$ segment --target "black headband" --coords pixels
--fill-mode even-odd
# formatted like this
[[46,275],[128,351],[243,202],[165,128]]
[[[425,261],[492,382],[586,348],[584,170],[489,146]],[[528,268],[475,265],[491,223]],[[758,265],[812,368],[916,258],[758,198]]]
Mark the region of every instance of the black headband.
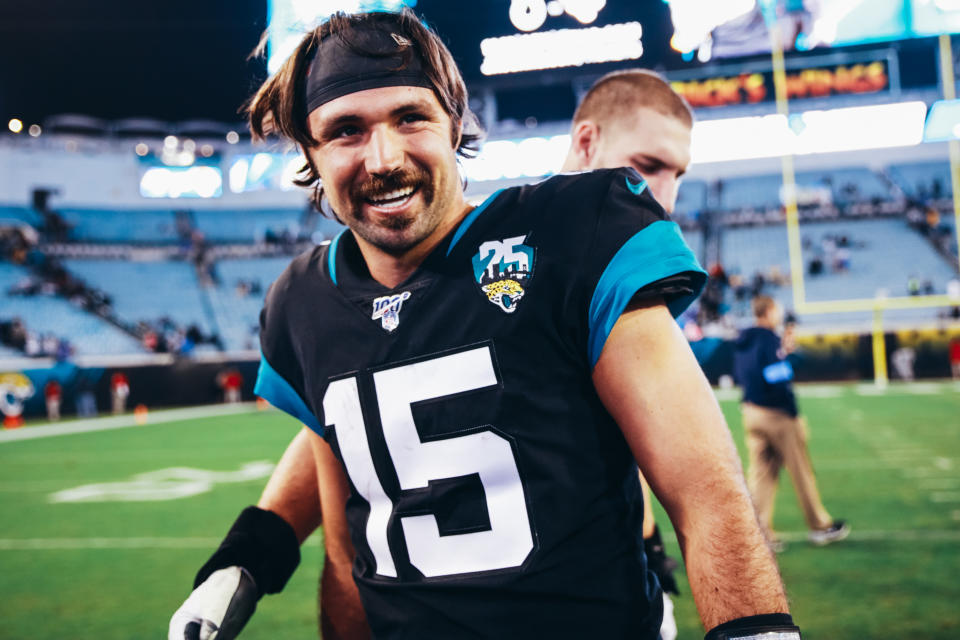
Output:
[[309,67],[306,80],[306,110],[307,114],[326,103],[348,94],[369,89],[397,86],[414,86],[434,89],[434,85],[426,75],[422,58],[408,39],[390,30],[391,26],[383,25],[387,28],[357,27],[352,29],[348,36],[351,41],[348,45],[343,38],[331,34],[323,38],[319,44]]

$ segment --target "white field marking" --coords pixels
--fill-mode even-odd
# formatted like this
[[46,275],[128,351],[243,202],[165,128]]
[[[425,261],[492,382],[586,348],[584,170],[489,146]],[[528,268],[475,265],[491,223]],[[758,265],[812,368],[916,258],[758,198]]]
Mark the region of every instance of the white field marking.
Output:
[[734,388],[730,389],[715,389],[714,392],[718,401],[728,401],[739,400],[741,396],[741,390]]
[[937,469],[922,467],[918,468],[901,469],[901,473],[903,477],[908,479],[913,478],[929,478],[935,476],[941,475],[941,471]]
[[935,492],[930,495],[930,501],[937,503],[960,502],[960,492]]
[[193,537],[177,538],[144,537],[136,538],[101,538],[37,538],[15,539],[0,539],[0,550],[69,550],[92,549],[150,549],[173,548],[181,549],[204,548],[213,548],[222,541],[214,538]]
[[[960,542],[960,529],[902,530],[859,530],[853,527],[846,541],[866,541],[929,542]],[[792,531],[790,532],[778,532],[777,537],[786,542],[799,542],[808,540],[808,531]]]
[[919,480],[918,488],[925,490],[943,490],[960,488],[960,478],[931,478]]
[[[206,549],[215,548],[222,540],[221,538],[191,537],[92,537],[88,538],[0,538],[0,551],[68,550],[111,549]],[[301,546],[319,546],[322,536],[318,533],[313,533]]]
[[934,461],[934,466],[942,470],[949,470],[953,468],[953,462],[950,458],[942,457],[937,457]]
[[846,389],[837,386],[817,385],[797,385],[796,388],[797,395],[804,398],[834,398],[839,397],[847,393]]
[[910,451],[884,450],[878,450],[877,455],[882,459],[888,461],[897,461],[901,460],[906,461],[931,460],[935,458],[932,452],[920,450]]
[[927,395],[932,394],[938,394],[944,391],[944,385],[936,383],[912,383],[905,385],[898,385],[902,391],[906,393]]
[[882,395],[886,394],[888,389],[884,387],[879,387],[872,384],[860,384],[855,387],[855,393],[859,395],[871,396]]
[[894,470],[900,466],[895,461],[886,461],[873,458],[851,459],[826,459],[818,458],[814,463],[815,470],[820,471],[867,470],[889,471]]
[[167,468],[138,474],[125,481],[90,484],[67,489],[51,494],[47,501],[53,503],[71,502],[150,501],[170,500],[193,496],[211,491],[216,483],[238,483],[268,477],[274,469],[274,463],[267,461],[245,463],[237,472],[219,472],[183,467]]
[[[78,420],[63,424],[49,423],[10,430],[0,431],[0,443],[7,442],[115,429],[138,426],[135,418],[131,413],[126,415]],[[257,410],[255,403],[240,403],[236,404],[211,405],[176,409],[151,411],[147,415],[146,426],[198,418],[252,413]]]

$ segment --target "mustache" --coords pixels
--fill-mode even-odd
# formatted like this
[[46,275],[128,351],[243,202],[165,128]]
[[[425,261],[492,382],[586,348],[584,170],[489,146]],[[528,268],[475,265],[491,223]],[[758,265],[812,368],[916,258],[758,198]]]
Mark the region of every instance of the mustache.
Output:
[[414,169],[400,169],[389,174],[373,175],[353,190],[354,199],[368,200],[380,195],[403,189],[416,187],[430,184],[430,174],[425,170],[418,168]]

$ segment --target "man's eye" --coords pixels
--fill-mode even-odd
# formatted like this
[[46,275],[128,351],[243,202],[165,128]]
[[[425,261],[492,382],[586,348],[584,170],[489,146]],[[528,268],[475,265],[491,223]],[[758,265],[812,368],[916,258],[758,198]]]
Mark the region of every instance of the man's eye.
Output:
[[358,127],[354,126],[345,126],[335,130],[333,136],[335,138],[341,138],[353,136],[359,134],[360,131]]
[[425,118],[422,114],[416,113],[409,113],[402,116],[401,121],[404,124],[409,124],[425,120]]

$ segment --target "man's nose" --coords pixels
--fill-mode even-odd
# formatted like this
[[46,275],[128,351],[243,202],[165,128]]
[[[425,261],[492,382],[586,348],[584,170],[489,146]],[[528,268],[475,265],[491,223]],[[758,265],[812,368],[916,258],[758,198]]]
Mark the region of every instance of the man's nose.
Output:
[[384,127],[377,127],[372,130],[368,142],[365,157],[365,168],[367,173],[371,175],[380,175],[394,172],[402,166],[404,154],[398,136],[393,132]]

